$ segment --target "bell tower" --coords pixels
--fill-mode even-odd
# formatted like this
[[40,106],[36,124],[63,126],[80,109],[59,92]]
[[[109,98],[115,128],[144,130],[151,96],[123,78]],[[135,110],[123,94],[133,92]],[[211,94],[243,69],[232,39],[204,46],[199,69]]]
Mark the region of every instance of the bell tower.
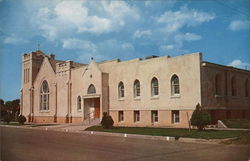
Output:
[[33,121],[33,96],[34,90],[33,83],[40,69],[40,67],[45,56],[45,55],[42,51],[38,50],[37,51],[25,54],[23,54],[22,59],[22,80],[21,99],[21,106],[20,110],[21,114],[28,118],[28,121],[31,122]]

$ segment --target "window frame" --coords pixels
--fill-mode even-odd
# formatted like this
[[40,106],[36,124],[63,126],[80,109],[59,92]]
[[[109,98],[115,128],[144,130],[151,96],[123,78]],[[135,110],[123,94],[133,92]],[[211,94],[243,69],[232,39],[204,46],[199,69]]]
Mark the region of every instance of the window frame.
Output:
[[94,85],[92,84],[90,84],[87,91],[87,94],[96,94],[96,89]]
[[78,96],[77,99],[77,111],[81,111],[82,109],[82,103],[81,96]]
[[135,110],[134,113],[134,122],[140,122],[140,111],[139,110]]
[[124,120],[124,111],[118,111],[118,122],[123,122]]
[[[180,110],[172,110],[171,113],[172,122],[173,124],[177,124],[180,123]],[[177,114],[179,115],[176,115]]]
[[151,80],[151,97],[158,97],[159,95],[159,82],[157,78],[155,77],[154,76]]
[[134,87],[133,85],[134,89],[133,87],[134,91],[133,89],[134,93],[134,98],[140,98],[141,95],[140,82],[137,78],[134,82]]
[[124,99],[125,95],[125,89],[124,84],[121,80],[118,85],[118,99]]
[[[170,81],[171,85],[171,96],[180,96],[180,80],[178,76],[179,75],[174,74],[174,76],[173,74]],[[175,90],[178,89],[178,92]]]
[[151,110],[151,122],[154,123],[158,123],[159,121],[159,119],[158,110]]
[[42,111],[47,111],[51,110],[49,108],[49,98],[50,94],[49,85],[47,80],[43,80],[43,81],[40,87],[40,94],[39,92],[40,96],[40,106],[39,110]]

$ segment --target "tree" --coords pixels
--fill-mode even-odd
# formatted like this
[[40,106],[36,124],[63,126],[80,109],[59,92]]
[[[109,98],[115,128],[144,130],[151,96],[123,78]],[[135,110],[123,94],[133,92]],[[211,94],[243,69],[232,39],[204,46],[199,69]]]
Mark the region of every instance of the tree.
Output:
[[13,119],[14,117],[16,120],[16,117],[14,116],[16,116],[20,113],[20,109],[19,106],[20,108],[19,102],[20,104],[20,100],[19,99],[15,99],[15,100],[5,102],[5,109],[9,112],[11,113]]
[[204,109],[199,105],[201,104],[197,104],[196,107],[196,108],[192,115],[191,120],[191,125],[196,126],[197,126],[198,129],[202,131],[203,130],[205,130],[205,125],[206,127],[209,123],[210,125],[211,119],[211,117],[209,113]]
[[8,124],[9,124],[9,123],[12,119],[12,115],[8,112],[7,113],[3,118],[3,121]]
[[23,123],[27,121],[26,120],[25,116],[21,115],[19,116],[18,117],[18,121],[21,125],[25,124]]
[[114,122],[111,116],[110,115],[109,116],[107,112],[103,112],[103,116],[102,119],[101,124],[103,128],[109,128],[113,127]]
[[7,112],[4,101],[3,99],[0,99],[0,106],[1,118],[2,118],[6,115],[7,115],[8,112]]

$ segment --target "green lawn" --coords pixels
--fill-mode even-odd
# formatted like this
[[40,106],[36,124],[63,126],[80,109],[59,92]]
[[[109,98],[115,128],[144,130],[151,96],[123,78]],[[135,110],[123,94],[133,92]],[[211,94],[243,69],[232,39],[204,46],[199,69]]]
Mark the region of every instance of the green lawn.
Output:
[[250,129],[250,119],[230,119],[226,120],[223,120],[223,122],[227,127],[232,128],[243,128]]
[[[176,128],[159,128],[139,127],[115,127],[111,129],[105,129],[100,126],[93,126],[88,128],[87,127],[86,131],[96,131],[107,132],[118,133],[137,134],[144,135],[163,136],[170,136],[178,138],[180,137],[193,138],[212,139],[218,139],[235,138],[239,138],[243,137],[250,136],[250,131],[236,131],[216,130],[212,130],[200,131],[195,129],[191,129],[190,133],[188,129]],[[246,138],[248,139],[250,145],[250,138]]]

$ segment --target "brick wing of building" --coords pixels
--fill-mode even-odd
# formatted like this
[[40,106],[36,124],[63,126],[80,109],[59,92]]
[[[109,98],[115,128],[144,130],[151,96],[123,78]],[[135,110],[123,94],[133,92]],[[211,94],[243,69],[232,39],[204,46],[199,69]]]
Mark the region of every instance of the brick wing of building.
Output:
[[55,59],[55,55],[46,55],[39,50],[28,54],[24,54],[22,58],[22,78],[21,101],[21,114],[27,117],[29,122],[60,123],[68,123],[83,122],[86,120],[100,120],[103,112],[108,112],[114,120],[115,125],[126,126],[163,126],[186,127],[197,104],[199,103],[211,113],[212,119],[215,123],[218,119],[239,118],[250,118],[250,71],[220,65],[202,61],[202,57],[201,53],[195,53],[174,57],[164,56],[158,57],[154,56],[143,59],[135,59],[127,61],[113,60],[101,62],[95,62],[92,58],[88,64],[82,64],[69,61],[60,61]]

